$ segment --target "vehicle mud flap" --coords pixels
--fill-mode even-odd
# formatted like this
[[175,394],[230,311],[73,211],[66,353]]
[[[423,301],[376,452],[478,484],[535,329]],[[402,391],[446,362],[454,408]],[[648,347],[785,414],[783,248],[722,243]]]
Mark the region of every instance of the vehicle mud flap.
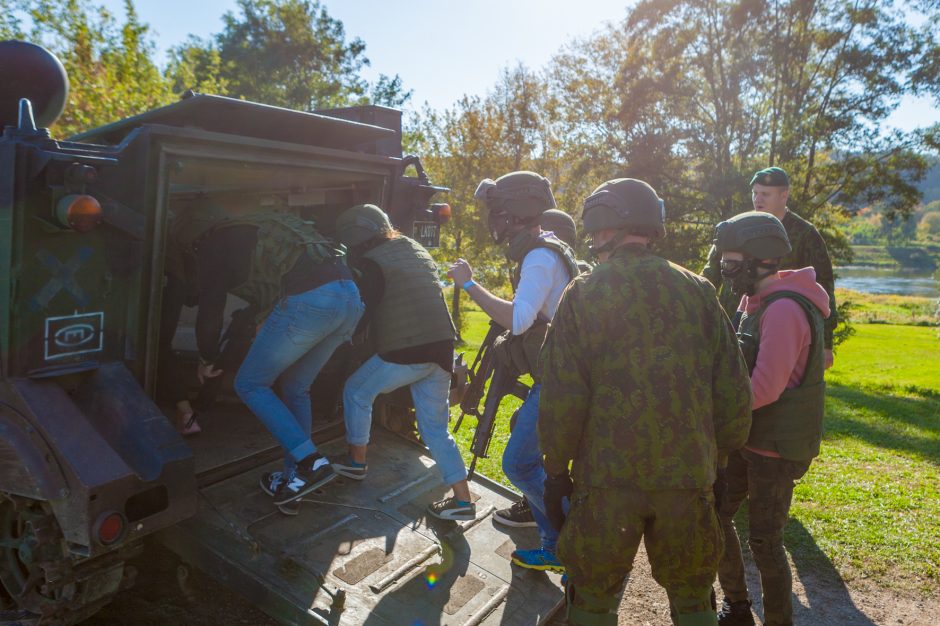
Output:
[[[562,596],[557,575],[513,567],[508,556],[516,546],[529,547],[539,540],[533,528],[505,530],[493,524],[492,512],[509,505],[518,496],[483,477],[471,484],[478,519],[459,523],[427,517],[426,506],[450,493],[424,449],[388,433],[376,431],[370,450],[368,479],[360,482],[339,478],[302,499],[297,516],[280,515],[257,484],[261,472],[281,468],[275,462],[201,488],[197,516],[160,534],[161,541],[188,561],[224,583],[274,617],[287,623],[396,625],[404,623],[475,624],[530,624],[549,614]],[[337,440],[317,446],[328,457],[343,452],[346,442]]]

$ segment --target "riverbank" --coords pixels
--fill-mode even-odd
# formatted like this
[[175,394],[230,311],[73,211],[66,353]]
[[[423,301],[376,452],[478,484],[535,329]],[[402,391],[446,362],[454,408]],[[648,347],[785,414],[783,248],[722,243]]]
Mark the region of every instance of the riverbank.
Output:
[[935,272],[940,264],[940,245],[934,244],[925,244],[921,245],[901,246],[871,245],[851,245],[853,255],[852,266],[860,266],[890,269],[906,269],[927,272]]
[[836,288],[837,303],[851,301],[849,318],[852,323],[885,324],[893,324],[923,326],[940,326],[940,300],[930,297],[888,294],[874,294],[848,289]]

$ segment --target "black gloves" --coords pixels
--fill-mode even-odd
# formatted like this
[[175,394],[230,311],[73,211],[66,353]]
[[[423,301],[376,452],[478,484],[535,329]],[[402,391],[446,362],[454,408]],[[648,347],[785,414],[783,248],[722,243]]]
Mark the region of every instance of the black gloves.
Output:
[[566,471],[555,476],[547,476],[544,482],[544,494],[543,499],[548,519],[555,530],[560,531],[565,521],[566,516],[563,507],[563,499],[571,496],[573,489],[573,484],[569,474]]

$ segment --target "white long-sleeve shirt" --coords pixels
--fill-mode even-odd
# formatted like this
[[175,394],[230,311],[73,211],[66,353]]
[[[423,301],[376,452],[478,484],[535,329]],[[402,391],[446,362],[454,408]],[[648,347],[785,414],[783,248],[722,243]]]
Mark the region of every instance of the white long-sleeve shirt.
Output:
[[557,253],[545,248],[536,248],[528,253],[523,260],[520,279],[513,300],[512,334],[520,335],[531,327],[540,313],[549,320],[553,318],[564,290],[570,279],[565,263]]

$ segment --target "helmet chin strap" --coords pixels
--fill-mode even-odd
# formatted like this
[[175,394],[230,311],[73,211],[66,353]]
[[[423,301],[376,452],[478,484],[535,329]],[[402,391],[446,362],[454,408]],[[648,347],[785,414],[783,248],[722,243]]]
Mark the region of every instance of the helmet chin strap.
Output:
[[[779,265],[779,261],[768,262],[751,258],[744,260],[741,269],[733,276],[728,276],[732,282],[733,291],[740,293],[742,292],[749,296],[755,295],[757,283],[762,279],[775,273]],[[765,269],[770,271],[760,273],[758,269]]]

